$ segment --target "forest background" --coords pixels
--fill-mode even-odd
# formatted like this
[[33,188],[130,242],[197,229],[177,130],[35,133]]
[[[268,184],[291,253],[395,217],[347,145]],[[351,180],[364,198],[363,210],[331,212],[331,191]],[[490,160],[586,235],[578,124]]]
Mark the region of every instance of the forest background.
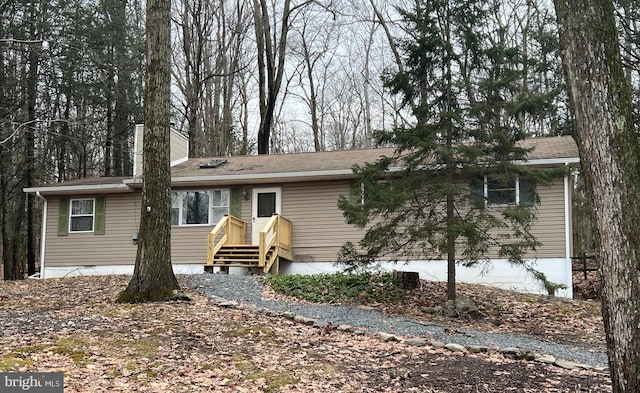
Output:
[[[189,136],[191,157],[372,148],[373,132],[415,123],[401,99],[384,88],[383,78],[402,69],[401,41],[413,33],[401,20],[398,8],[411,9],[412,1],[339,0],[174,0],[172,29],[172,118],[175,128]],[[133,132],[135,124],[142,123],[145,55],[144,2],[136,0],[0,0],[0,217],[1,227],[0,250],[5,279],[19,279],[36,272],[41,212],[41,203],[35,195],[22,192],[24,187],[94,176],[131,176],[133,163]],[[464,67],[464,59],[459,59],[455,83],[467,89],[466,100],[485,93],[473,89],[487,89],[498,93],[492,102],[506,111],[518,106],[521,114],[512,125],[530,137],[572,134],[553,4],[543,0],[485,0],[484,41],[477,43],[482,66],[472,72]],[[636,112],[640,95],[639,2],[632,0],[615,1],[625,75],[631,84]],[[593,243],[583,191],[578,181],[574,210],[577,255],[591,250]],[[492,76],[492,87],[473,84],[479,73]],[[464,7],[469,0],[452,0],[448,4]]]

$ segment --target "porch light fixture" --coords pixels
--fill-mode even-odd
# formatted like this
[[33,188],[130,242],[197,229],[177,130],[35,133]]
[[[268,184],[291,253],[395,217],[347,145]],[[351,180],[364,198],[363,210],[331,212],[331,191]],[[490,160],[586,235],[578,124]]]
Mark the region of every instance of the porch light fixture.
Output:
[[248,189],[244,188],[242,190],[242,199],[245,201],[249,201],[250,199],[250,194]]

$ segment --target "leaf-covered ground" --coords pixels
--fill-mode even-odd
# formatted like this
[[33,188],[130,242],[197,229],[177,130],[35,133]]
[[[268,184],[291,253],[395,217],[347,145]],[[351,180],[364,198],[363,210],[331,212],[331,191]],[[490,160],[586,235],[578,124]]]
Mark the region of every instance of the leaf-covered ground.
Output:
[[[113,300],[130,278],[122,276],[101,276],[0,283],[0,371],[61,371],[65,373],[65,392],[412,392],[611,392],[607,376],[588,371],[569,371],[539,363],[511,360],[496,354],[460,354],[424,347],[411,347],[398,342],[385,343],[372,336],[356,336],[335,331],[326,332],[279,317],[272,317],[243,310],[217,307],[200,294],[190,293],[194,301],[135,305],[116,305]],[[517,303],[524,307],[536,303],[525,299]],[[537,319],[536,312],[527,317]]]
[[481,317],[475,320],[464,318],[450,318],[437,313],[429,313],[430,309],[446,303],[446,283],[421,281],[420,288],[411,292],[409,299],[405,304],[388,308],[389,313],[411,316],[416,318],[486,331],[498,332],[521,333],[549,339],[562,343],[585,343],[605,349],[605,339],[599,300],[569,300],[545,296],[539,296],[499,290],[490,287],[478,285],[458,285],[458,296],[467,296],[473,299],[479,308]]
[[[263,296],[292,301],[305,301],[310,299],[327,303],[370,307],[390,315],[406,316],[422,321],[492,332],[519,333],[552,340],[561,343],[581,343],[605,350],[605,340],[599,299],[570,300],[546,296],[526,294],[480,285],[457,283],[457,295],[471,298],[479,308],[479,317],[473,319],[466,315],[451,316],[441,309],[446,302],[446,283],[421,280],[417,289],[404,291],[386,281],[391,274],[381,276],[371,275],[334,275],[299,276],[300,282],[293,276],[272,277],[270,286],[281,291],[277,292],[266,287]],[[597,278],[594,273],[585,281],[580,273],[573,276],[577,296],[597,297]],[[295,296],[286,296],[279,292],[292,293]],[[337,296],[339,291],[344,291],[346,296]],[[397,291],[403,291],[402,296],[398,296]]]

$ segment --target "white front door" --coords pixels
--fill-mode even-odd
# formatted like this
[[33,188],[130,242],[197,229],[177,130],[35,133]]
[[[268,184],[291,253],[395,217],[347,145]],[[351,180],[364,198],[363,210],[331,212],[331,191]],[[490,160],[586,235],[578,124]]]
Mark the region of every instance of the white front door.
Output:
[[266,187],[264,188],[253,188],[252,193],[252,244],[259,244],[259,233],[266,225],[274,213],[281,214],[281,187]]

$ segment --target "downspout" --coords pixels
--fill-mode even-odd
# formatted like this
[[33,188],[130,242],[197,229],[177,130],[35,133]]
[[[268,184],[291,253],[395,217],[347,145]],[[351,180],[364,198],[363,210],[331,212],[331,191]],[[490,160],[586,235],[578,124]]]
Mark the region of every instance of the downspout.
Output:
[[48,210],[48,203],[47,199],[42,196],[39,191],[36,191],[36,195],[44,201],[43,211],[42,216],[41,243],[40,256],[40,267],[39,278],[44,280],[45,254],[46,230],[46,222]]
[[[571,210],[570,177],[570,173],[564,176],[564,201],[565,235],[565,254],[566,274],[570,284],[567,290],[571,298],[573,298],[572,277],[572,261],[571,257],[572,247],[572,223]],[[567,162],[564,166],[568,166]]]

